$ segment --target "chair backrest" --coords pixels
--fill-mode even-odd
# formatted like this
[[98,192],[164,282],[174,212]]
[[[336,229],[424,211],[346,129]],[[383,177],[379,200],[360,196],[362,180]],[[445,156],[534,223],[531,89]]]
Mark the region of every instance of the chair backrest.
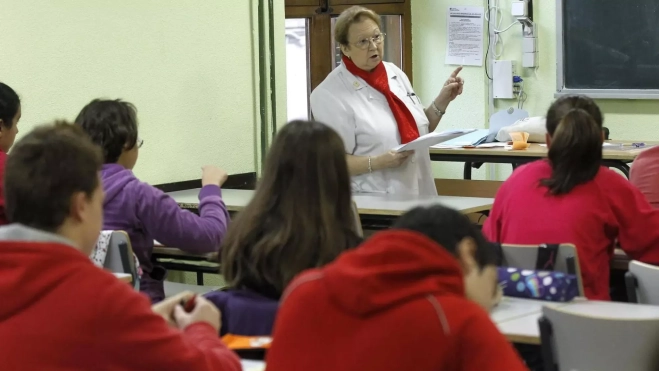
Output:
[[107,253],[103,267],[111,272],[120,273],[127,273],[132,275],[133,279],[133,285],[137,288],[139,284],[139,279],[138,270],[136,265],[132,248],[129,237],[125,231],[112,231],[108,245]]
[[352,204],[352,209],[354,220],[355,225],[355,229],[359,236],[359,237],[363,237],[363,230],[361,222],[361,220],[356,202],[353,199]]
[[628,297],[630,302],[635,302],[643,304],[659,305],[659,267],[643,263],[634,260],[629,263],[629,271],[626,275],[626,281]]
[[[569,371],[573,370],[588,371],[640,371],[659,370],[659,315],[655,318],[648,316],[642,319],[628,318],[595,317],[570,312],[571,305],[555,308],[543,307],[543,316],[539,321],[543,359],[545,364],[544,371]],[[598,301],[584,304],[597,305]],[[622,306],[618,312],[625,312]]]
[[509,126],[515,123],[517,121],[529,117],[528,112],[522,109],[518,109],[511,107],[505,110],[501,110],[493,114],[490,118],[489,123],[490,133],[495,135],[504,127]]
[[[539,268],[537,267],[538,257],[540,253],[540,249],[544,248],[543,245],[525,245],[501,244],[501,251],[502,255],[499,264],[500,266],[534,270]],[[585,296],[583,286],[583,282],[576,247],[572,244],[559,244],[555,261],[554,271],[575,275],[578,281],[579,291],[579,296]]]

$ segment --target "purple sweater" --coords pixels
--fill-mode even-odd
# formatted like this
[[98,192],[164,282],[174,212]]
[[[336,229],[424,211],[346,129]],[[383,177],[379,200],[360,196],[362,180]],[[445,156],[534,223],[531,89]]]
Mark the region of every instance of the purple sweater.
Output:
[[218,186],[208,185],[202,188],[199,194],[199,215],[180,208],[174,199],[158,189],[138,180],[131,171],[117,164],[104,164],[101,174],[105,195],[104,206],[104,230],[122,230],[128,232],[133,250],[137,257],[144,272],[140,285],[140,290],[148,295],[154,303],[164,298],[164,269],[153,262],[151,257],[154,239],[167,246],[172,246],[191,253],[208,253],[217,251],[226,232],[229,216],[221,196],[221,191]]

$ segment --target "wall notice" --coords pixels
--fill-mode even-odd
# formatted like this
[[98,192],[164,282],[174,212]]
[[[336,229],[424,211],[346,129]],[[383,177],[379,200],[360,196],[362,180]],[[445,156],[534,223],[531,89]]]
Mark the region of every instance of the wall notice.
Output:
[[447,35],[446,64],[473,66],[483,66],[483,31],[484,7],[474,7],[452,6],[448,8],[447,19]]

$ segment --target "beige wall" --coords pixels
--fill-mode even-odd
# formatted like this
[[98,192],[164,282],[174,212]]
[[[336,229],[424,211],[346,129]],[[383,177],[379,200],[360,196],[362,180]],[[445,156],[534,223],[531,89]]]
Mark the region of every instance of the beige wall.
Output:
[[[454,67],[443,65],[446,45],[446,8],[451,5],[470,6],[485,6],[485,0],[412,0],[413,20],[413,55],[415,88],[420,96],[428,103],[434,98],[442,81]],[[529,69],[517,68],[518,73],[521,71],[528,97],[524,107],[533,116],[542,116],[552,101],[556,86],[556,12],[555,1],[542,1],[534,1],[534,17],[539,29],[538,43],[540,56],[537,76]],[[605,125],[610,128],[612,137],[616,139],[631,140],[659,140],[659,132],[656,128],[659,120],[659,104],[652,100],[599,100],[598,102],[605,115]],[[466,80],[465,93],[449,109],[446,116],[440,125],[440,129],[450,127],[483,127],[488,118],[487,83],[483,67],[466,67],[464,74]],[[516,60],[521,67],[521,27],[514,28],[502,34],[504,45],[504,55],[499,59]],[[435,164],[436,176],[461,178],[461,165],[443,163]],[[513,22],[510,12],[510,0],[500,0],[503,17],[502,23],[503,28]],[[496,109],[506,109],[511,106],[516,106],[516,101],[507,101],[497,100]],[[497,177],[503,179],[510,173],[510,166],[498,166]],[[474,173],[474,177],[485,177],[484,167]]]
[[161,183],[199,178],[201,165],[215,164],[225,168],[231,173],[255,171],[256,140],[258,99],[258,79],[255,54],[255,6],[252,1],[218,0],[93,0],[19,0],[0,0],[0,80],[12,86],[21,96],[23,104],[23,118],[19,127],[23,133],[38,124],[58,118],[74,119],[84,104],[96,97],[122,98],[136,104],[139,112],[140,134],[145,141],[135,172],[140,178],[151,183]]

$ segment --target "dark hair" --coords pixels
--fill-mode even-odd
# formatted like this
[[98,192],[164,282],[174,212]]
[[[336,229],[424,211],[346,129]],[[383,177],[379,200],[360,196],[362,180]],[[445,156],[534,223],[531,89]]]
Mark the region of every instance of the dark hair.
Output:
[[16,143],[7,161],[5,171],[5,207],[8,220],[13,223],[18,223],[41,230],[54,232],[61,226],[69,215],[71,198],[75,193],[82,192],[90,198],[99,185],[98,173],[102,165],[102,158],[99,150],[80,128],[65,122],[56,122],[56,124],[37,127]]
[[5,84],[0,82],[0,120],[2,120],[4,128],[10,129],[13,125],[13,120],[17,113],[20,106],[20,100],[16,92],[12,88]]
[[268,297],[278,299],[290,281],[303,270],[322,266],[332,261],[344,251],[358,245],[361,241],[357,234],[351,199],[351,186],[342,139],[329,127],[319,122],[293,121],[284,126],[277,134],[267,156],[262,177],[252,200],[237,216],[230,226],[221,249],[222,274],[230,287],[250,289]]
[[137,142],[138,136],[138,132],[137,113],[134,105],[119,99],[115,100],[102,100],[96,99],[91,102],[82,109],[75,121],[90,137],[94,143],[100,146],[103,152],[105,163],[116,163],[124,150],[130,150],[134,148]]
[[423,207],[417,207],[407,212],[398,219],[392,228],[409,230],[418,232],[426,236],[440,245],[452,254],[457,256],[457,248],[459,242],[468,237],[472,238],[475,242],[477,248],[476,250],[475,259],[480,268],[491,265],[495,265],[495,261],[496,257],[493,245],[486,240],[479,229],[471,223],[468,217],[453,209],[438,205]]
[[541,180],[539,184],[548,187],[550,193],[556,195],[567,194],[576,186],[592,180],[598,173],[602,160],[602,131],[603,119],[600,109],[592,99],[584,96],[566,96],[558,99],[550,107],[546,117],[546,127],[551,138],[551,142],[548,152],[548,158],[552,168],[552,174],[550,178]]

